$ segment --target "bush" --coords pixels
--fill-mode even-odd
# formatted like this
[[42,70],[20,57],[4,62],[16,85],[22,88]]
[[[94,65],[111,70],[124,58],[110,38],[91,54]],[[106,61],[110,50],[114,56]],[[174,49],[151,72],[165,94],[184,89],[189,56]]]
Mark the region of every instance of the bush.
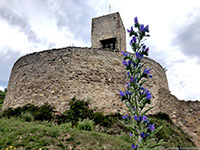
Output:
[[22,113],[23,114],[29,113],[33,115],[34,119],[34,120],[45,121],[45,120],[47,121],[51,121],[53,118],[53,107],[47,104],[44,105],[40,107],[35,106],[31,104],[28,104],[22,107],[18,107],[13,109],[14,108],[9,108],[3,112],[2,111],[1,117],[9,117],[7,118],[14,117],[20,117]]
[[77,100],[74,98],[72,98],[69,104],[70,106],[70,110],[65,112],[66,116],[66,120],[67,122],[71,122],[73,126],[76,126],[80,118],[82,120],[87,118],[92,119],[93,117],[93,110],[89,109],[88,104],[89,106],[89,103],[85,101],[81,100]]
[[113,123],[114,122],[113,118],[109,115],[104,116],[102,112],[95,112],[93,116],[93,119],[96,124],[99,124],[106,127],[110,127]]
[[92,131],[94,128],[94,122],[93,121],[88,119],[84,119],[83,121],[79,121],[77,125],[77,127],[79,130],[83,130]]
[[53,107],[49,105],[44,105],[40,107],[39,108],[39,109],[33,113],[35,118],[35,120],[39,120],[42,121],[46,120],[47,121],[51,121],[53,118]]
[[[79,120],[83,120],[87,118],[94,121],[95,124],[100,124],[101,126],[108,127],[112,126],[115,121],[121,117],[121,115],[120,114],[112,115],[106,115],[106,116],[101,112],[95,112],[91,109],[89,109],[89,104],[87,101],[81,100],[77,100],[74,98],[72,98],[69,104],[70,106],[70,110],[67,111],[63,114],[59,116],[56,116],[56,119],[58,123],[71,122],[73,126],[77,126]],[[115,120],[113,119],[115,118]]]
[[29,112],[24,112],[26,113],[22,112],[20,116],[21,119],[25,121],[28,121],[29,122],[34,120],[34,118],[33,114]]
[[108,127],[112,126],[114,122],[122,116],[118,114],[116,115],[106,115],[106,116],[101,112],[95,112],[91,109],[89,109],[89,102],[82,100],[77,100],[74,98],[72,98],[69,103],[70,107],[70,109],[62,114],[57,115],[53,115],[53,107],[47,104],[44,105],[40,107],[32,105],[33,104],[28,104],[22,107],[19,107],[14,109],[10,108],[5,111],[1,114],[1,116],[10,118],[11,117],[17,117],[21,116],[23,118],[28,121],[30,119],[30,113],[34,119],[34,120],[45,121],[54,121],[58,124],[66,123],[67,122],[71,122],[73,126],[77,126],[79,120],[83,120],[87,118],[94,121],[95,124],[100,124],[101,126]]
[[159,112],[153,115],[149,115],[155,118],[162,119],[160,120],[165,120],[171,123],[173,123],[168,114],[161,112]]

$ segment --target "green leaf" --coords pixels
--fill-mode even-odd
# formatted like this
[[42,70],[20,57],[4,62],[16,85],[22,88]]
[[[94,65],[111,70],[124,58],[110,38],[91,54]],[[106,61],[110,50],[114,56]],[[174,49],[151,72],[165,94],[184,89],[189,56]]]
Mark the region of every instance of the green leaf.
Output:
[[125,127],[126,127],[132,131],[134,131],[136,134],[137,130],[130,125],[125,125]]
[[142,115],[144,115],[155,107],[156,106],[153,106],[149,108],[142,113]]
[[167,142],[163,142],[162,138],[161,140],[159,140],[158,144],[156,144],[148,148],[152,149],[156,148],[165,144]]
[[162,129],[162,126],[159,127],[152,132],[152,137],[154,135]]
[[141,86],[148,80],[145,80],[140,83],[139,82],[139,86]]

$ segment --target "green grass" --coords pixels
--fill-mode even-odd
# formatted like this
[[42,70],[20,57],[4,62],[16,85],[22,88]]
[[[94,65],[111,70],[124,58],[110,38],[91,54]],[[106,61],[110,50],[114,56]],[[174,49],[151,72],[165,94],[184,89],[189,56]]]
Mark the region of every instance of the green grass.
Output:
[[60,125],[56,125],[52,123],[44,122],[26,122],[20,119],[14,118],[6,119],[8,118],[0,118],[0,149],[5,149],[9,146],[13,146],[17,148],[32,149],[68,149],[73,148],[84,150],[101,150],[105,149],[110,150],[126,150],[131,149],[130,144],[123,140],[119,137],[93,131],[83,131],[76,128],[70,128],[64,124]]
[[[40,121],[27,122],[20,118],[16,118],[12,117],[13,118],[0,118],[0,149],[5,149],[9,146],[13,146],[20,149],[41,149],[39,148],[46,149],[67,149],[74,148],[74,150],[105,150],[103,149],[112,150],[129,150],[132,143],[127,133],[123,133],[120,135],[109,135],[101,132],[93,131],[87,131],[79,130],[76,128],[71,128],[72,124],[68,123],[58,125],[52,122],[38,122]],[[178,148],[178,146],[183,147],[195,147],[193,143],[189,139],[183,132],[169,121],[162,119],[157,116],[152,116],[152,122],[154,122],[156,126],[163,126],[162,130],[157,134],[156,139],[163,139],[167,143],[163,146],[167,148],[171,147]]]
[[[128,134],[129,133],[117,120],[121,118],[117,115],[105,116],[100,112],[94,113],[93,110],[89,110],[88,106],[82,101],[77,101],[73,100],[70,106],[70,110],[63,115],[59,116],[52,116],[52,108],[46,105],[39,108],[29,105],[19,108],[13,110],[11,109],[6,111],[0,115],[0,149],[5,149],[10,146],[13,146],[20,149],[60,149],[87,150],[105,150],[103,149],[110,150],[129,150],[132,143]],[[194,143],[193,143],[183,131],[175,126],[172,122],[167,114],[160,113],[151,116],[151,122],[155,124],[156,127],[163,126],[163,128],[156,134],[155,141],[162,139],[167,143],[163,146],[167,148],[190,147],[195,147]],[[88,116],[84,116],[90,112],[89,115],[95,122],[90,123],[90,120],[83,122],[79,125],[79,130],[76,128],[71,128],[77,120],[83,120]],[[96,127],[96,131],[84,131],[81,129],[87,129],[93,130],[93,124],[95,128],[96,124],[102,128],[100,129]],[[66,121],[72,121],[72,123],[66,123]],[[40,121],[45,120],[47,121]]]

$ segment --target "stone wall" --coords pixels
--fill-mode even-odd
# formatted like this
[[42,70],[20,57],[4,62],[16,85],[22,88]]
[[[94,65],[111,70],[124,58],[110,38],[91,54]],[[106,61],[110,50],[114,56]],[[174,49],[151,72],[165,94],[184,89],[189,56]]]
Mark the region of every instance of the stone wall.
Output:
[[[8,90],[6,96],[2,109],[4,110],[10,107],[15,107],[22,106],[29,103],[36,105],[41,105],[48,103],[56,107],[56,111],[62,112],[68,109],[69,107],[68,103],[71,98],[75,96],[79,99],[91,100],[91,107],[99,111],[103,111],[105,113],[125,113],[126,110],[124,106],[120,101],[119,90],[125,90],[126,81],[127,81],[125,68],[122,63],[122,56],[120,52],[106,51],[102,49],[97,49],[73,47],[66,47],[68,48],[50,50],[29,54],[20,58],[14,65],[11,74],[8,86]],[[151,67],[153,78],[146,84],[152,93],[153,97],[152,99],[154,105],[158,100],[158,89],[163,88],[168,89],[168,85],[164,70],[159,64],[149,58],[145,58],[144,61],[147,67]]]
[[161,88],[158,92],[159,94],[159,105],[158,105],[161,111],[167,113],[170,117],[174,123],[176,125],[182,129],[192,140],[197,146],[200,146],[200,102],[198,101],[185,101],[179,100],[173,95],[171,95],[169,91]]

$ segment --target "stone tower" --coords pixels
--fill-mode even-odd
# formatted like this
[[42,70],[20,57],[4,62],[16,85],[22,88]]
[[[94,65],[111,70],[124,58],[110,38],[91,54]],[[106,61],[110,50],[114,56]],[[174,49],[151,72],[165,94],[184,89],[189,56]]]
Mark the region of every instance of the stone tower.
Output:
[[92,19],[92,29],[91,34],[92,48],[105,48],[116,51],[125,51],[126,49],[126,32],[122,21],[119,13],[117,13],[119,12],[115,13],[99,17],[95,18]]

